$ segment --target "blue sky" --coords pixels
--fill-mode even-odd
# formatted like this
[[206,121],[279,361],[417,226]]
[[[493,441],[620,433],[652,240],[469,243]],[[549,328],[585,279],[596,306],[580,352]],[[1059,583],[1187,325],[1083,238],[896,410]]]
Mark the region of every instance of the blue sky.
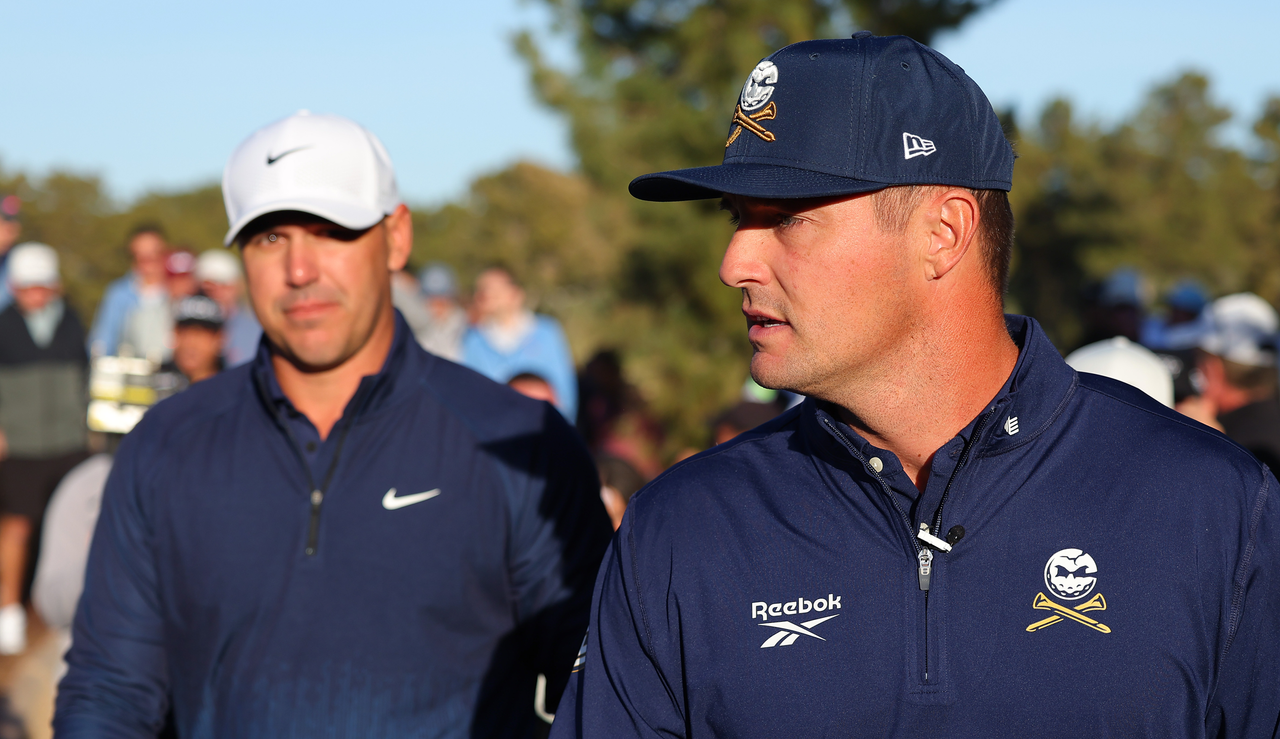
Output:
[[[4,39],[0,55],[0,167],[42,174],[54,167],[100,175],[116,198],[128,199],[150,189],[173,189],[216,180],[231,149],[254,128],[301,108],[345,114],[381,136],[397,167],[402,192],[413,203],[432,203],[458,196],[472,179],[521,157],[564,168],[574,165],[564,126],[553,114],[539,107],[529,92],[525,70],[511,49],[511,34],[523,27],[546,28],[547,14],[532,0],[331,3],[259,0],[196,4],[131,0],[103,3],[28,0],[3,2]],[[1272,37],[1280,24],[1280,2],[1088,1],[1004,0],[960,31],[937,39],[937,47],[971,73],[998,107],[1012,105],[1026,121],[1055,95],[1066,95],[1087,116],[1110,122],[1132,111],[1150,86],[1190,67],[1210,74],[1216,96],[1239,114],[1232,135],[1239,140],[1267,94],[1280,94],[1280,53]]]

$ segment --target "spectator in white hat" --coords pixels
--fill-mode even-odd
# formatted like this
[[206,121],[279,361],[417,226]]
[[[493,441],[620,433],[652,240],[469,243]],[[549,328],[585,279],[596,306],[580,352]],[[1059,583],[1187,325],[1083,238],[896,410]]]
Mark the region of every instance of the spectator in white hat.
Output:
[[1201,395],[1179,405],[1179,410],[1201,421],[1220,428],[1231,438],[1251,451],[1256,457],[1274,470],[1280,468],[1280,400],[1277,396],[1277,334],[1280,324],[1276,311],[1267,301],[1252,293],[1240,293],[1219,298],[1206,309],[1205,322],[1206,330],[1201,340],[1197,367],[1201,376]]
[[196,261],[195,276],[203,293],[218,303],[224,315],[223,333],[224,337],[223,358],[227,368],[238,366],[251,360],[256,353],[262,334],[262,329],[251,307],[244,302],[244,285],[239,259],[226,249],[210,249],[200,254]]
[[25,649],[26,619],[21,600],[33,527],[40,524],[47,502],[63,476],[87,457],[86,400],[87,359],[84,328],[72,309],[62,300],[57,253],[47,245],[31,242],[14,247],[8,259],[8,284],[15,302],[0,313],[0,574],[0,654],[14,654]]
[[1153,352],[1121,335],[1079,348],[1065,358],[1066,363],[1078,372],[1086,372],[1112,378],[1135,387],[1168,407],[1174,407],[1173,377],[1167,365]]

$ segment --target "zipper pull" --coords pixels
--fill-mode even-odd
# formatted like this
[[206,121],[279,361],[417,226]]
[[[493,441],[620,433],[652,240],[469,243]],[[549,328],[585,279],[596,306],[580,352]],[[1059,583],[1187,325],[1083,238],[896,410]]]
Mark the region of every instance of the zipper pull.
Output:
[[931,533],[929,524],[922,522],[917,533],[917,538],[926,544],[935,548],[942,552],[949,552],[952,548],[951,544],[935,536]]
[[922,591],[929,591],[933,558],[934,556],[932,550],[925,548],[921,548],[919,555],[919,586]]
[[308,556],[314,556],[317,550],[318,530],[320,510],[324,495],[321,490],[317,489],[312,491],[310,497],[311,509],[305,553]]

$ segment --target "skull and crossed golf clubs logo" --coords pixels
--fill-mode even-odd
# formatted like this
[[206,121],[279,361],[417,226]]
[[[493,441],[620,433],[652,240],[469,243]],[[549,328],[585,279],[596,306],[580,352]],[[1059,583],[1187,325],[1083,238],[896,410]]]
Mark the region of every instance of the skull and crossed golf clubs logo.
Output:
[[[1050,557],[1045,566],[1044,579],[1047,590],[1060,600],[1069,602],[1083,599],[1090,595],[1096,588],[1098,567],[1092,556],[1076,548],[1067,548],[1057,552]],[[1026,631],[1035,632],[1065,620],[1072,620],[1104,634],[1111,634],[1111,629],[1104,624],[1084,614],[1088,612],[1107,610],[1106,599],[1099,593],[1079,604],[1069,607],[1059,603],[1042,593],[1037,594],[1031,607],[1040,610],[1051,611],[1055,614],[1027,626]]]

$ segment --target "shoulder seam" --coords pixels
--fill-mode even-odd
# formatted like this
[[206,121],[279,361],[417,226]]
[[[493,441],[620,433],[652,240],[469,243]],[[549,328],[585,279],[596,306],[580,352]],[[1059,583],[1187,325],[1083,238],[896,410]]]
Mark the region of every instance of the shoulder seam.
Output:
[[1177,424],[1235,447],[1261,467],[1264,466],[1246,449],[1228,437],[1215,432],[1207,426],[1193,422],[1188,418],[1177,413],[1171,409],[1176,415],[1172,417],[1161,415],[1148,408],[1141,407],[1129,401],[1109,393],[1103,390],[1080,383],[1080,387],[1125,405],[1136,410],[1168,421]]
[[627,541],[631,563],[631,577],[634,587],[638,607],[640,611],[643,627],[645,632],[646,650],[649,654],[650,659],[656,662],[656,650],[654,646],[651,627],[650,628],[648,613],[641,590],[638,568],[638,560],[635,542],[635,532],[633,527],[628,533]]
[[[641,622],[644,632],[644,642],[642,649],[650,661],[656,666],[659,662],[650,624],[648,611],[643,597],[635,541],[636,541],[634,525],[628,530],[626,538],[630,559],[630,575],[638,608],[640,612]],[[687,722],[686,709],[676,697],[664,674],[659,671],[659,678],[668,692],[677,711],[681,715],[681,719]]]
[[1269,496],[1269,477],[1264,473],[1261,487],[1258,492],[1257,499],[1250,517],[1248,541],[1233,578],[1231,609],[1228,624],[1227,638],[1222,653],[1223,659],[1227,655],[1233,643],[1238,628],[1245,584],[1245,574],[1251,563],[1255,545],[1257,530],[1261,520],[1263,508]]

